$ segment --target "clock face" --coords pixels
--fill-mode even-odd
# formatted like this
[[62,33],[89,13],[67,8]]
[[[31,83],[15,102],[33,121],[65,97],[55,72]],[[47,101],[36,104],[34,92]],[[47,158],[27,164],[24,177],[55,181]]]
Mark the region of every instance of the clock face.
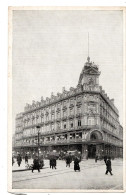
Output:
[[88,82],[89,85],[93,85],[94,83],[94,79],[93,78],[89,78],[88,81]]

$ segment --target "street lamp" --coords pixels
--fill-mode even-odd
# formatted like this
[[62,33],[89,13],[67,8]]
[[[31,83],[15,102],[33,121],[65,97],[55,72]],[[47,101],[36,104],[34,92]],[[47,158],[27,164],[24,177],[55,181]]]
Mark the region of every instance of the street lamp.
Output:
[[35,127],[38,129],[38,161],[39,159],[39,151],[40,147],[39,149],[40,143],[39,144],[40,137],[39,139],[40,133],[40,126],[39,125]]

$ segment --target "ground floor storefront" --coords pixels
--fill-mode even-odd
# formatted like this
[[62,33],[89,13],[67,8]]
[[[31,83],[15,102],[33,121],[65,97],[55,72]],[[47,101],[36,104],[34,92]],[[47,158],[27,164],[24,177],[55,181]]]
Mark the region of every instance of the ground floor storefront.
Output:
[[80,153],[82,159],[91,159],[96,157],[96,155],[97,155],[99,159],[104,157],[105,156],[109,156],[112,158],[122,158],[123,156],[123,149],[120,147],[110,144],[106,143],[92,142],[88,142],[86,143],[80,143],[68,144],[64,145],[62,144],[58,145],[54,145],[34,147],[27,147],[15,148],[15,152],[19,153],[23,156],[25,156],[26,152],[30,157],[35,157],[33,156],[38,155],[38,150],[39,152],[39,154],[45,156],[43,157],[47,157],[48,153],[53,151],[54,149],[59,155],[63,154],[61,155],[65,154],[64,155],[68,152],[68,153],[76,151],[79,153]]

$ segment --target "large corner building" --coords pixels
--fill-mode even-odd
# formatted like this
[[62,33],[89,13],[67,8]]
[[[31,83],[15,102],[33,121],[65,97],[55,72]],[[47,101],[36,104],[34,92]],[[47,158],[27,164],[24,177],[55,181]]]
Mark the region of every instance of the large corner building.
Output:
[[[99,78],[100,74],[98,66],[90,61],[90,57],[88,57],[86,63],[85,63],[79,78],[78,84],[76,88],[71,87],[69,91],[66,91],[64,87],[62,93],[58,93],[55,97],[52,92],[51,97],[44,100],[42,96],[40,101],[37,102],[33,101],[32,105],[26,104],[26,108],[25,106],[24,111],[16,115],[16,120],[15,143],[14,148],[16,151],[23,152],[28,152],[32,155],[38,148],[38,129],[39,131],[39,150],[46,153],[50,148],[58,151],[76,150],[80,151],[82,155],[82,158],[94,158],[97,153],[98,156],[109,155],[116,157],[122,157],[123,153],[123,129],[119,122],[119,113],[117,109],[114,104],[114,99],[109,99],[108,95],[105,92],[99,84]],[[36,127],[39,125],[39,129]]]

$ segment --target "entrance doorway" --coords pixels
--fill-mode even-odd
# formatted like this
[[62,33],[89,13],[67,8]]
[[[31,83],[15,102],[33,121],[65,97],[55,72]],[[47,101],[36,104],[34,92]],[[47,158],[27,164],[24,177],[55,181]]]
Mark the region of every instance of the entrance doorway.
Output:
[[96,154],[96,145],[95,145],[92,144],[88,146],[88,158],[95,158]]

